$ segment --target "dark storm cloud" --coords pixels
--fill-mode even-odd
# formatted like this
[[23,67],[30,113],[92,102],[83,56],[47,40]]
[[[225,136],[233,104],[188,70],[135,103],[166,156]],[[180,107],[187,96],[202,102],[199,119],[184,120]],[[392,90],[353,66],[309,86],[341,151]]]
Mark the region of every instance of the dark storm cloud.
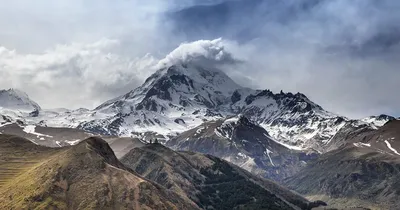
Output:
[[251,0],[230,2],[212,6],[201,6],[179,11],[172,18],[176,24],[175,31],[180,31],[190,39],[220,37],[236,41],[230,48],[234,54],[248,61],[246,66],[228,71],[235,79],[243,84],[249,84],[250,80],[254,87],[306,93],[312,99],[327,109],[342,114],[353,117],[360,117],[373,114],[387,113],[397,115],[400,104],[400,98],[395,97],[397,90],[400,86],[397,81],[400,77],[399,65],[400,19],[400,2],[393,0],[356,0],[352,1],[342,0],[288,0],[284,1],[272,0]]

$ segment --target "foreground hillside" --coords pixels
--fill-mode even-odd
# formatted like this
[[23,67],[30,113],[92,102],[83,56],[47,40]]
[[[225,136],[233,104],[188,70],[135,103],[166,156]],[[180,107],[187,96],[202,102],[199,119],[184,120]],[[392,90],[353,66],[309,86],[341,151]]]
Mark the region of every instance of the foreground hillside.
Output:
[[342,148],[332,151],[321,156],[318,161],[304,168],[294,176],[285,180],[286,185],[292,189],[312,199],[322,199],[330,205],[337,207],[348,207],[361,206],[373,209],[397,209],[400,205],[400,155],[399,151],[400,129],[400,121],[395,120],[387,123],[381,128],[377,130],[350,135],[344,142],[348,142]]
[[150,144],[130,150],[122,159],[122,163],[118,160],[110,146],[103,139],[96,137],[91,137],[84,140],[75,145],[59,148],[44,147],[36,144],[29,140],[12,135],[0,134],[0,209],[158,209],[179,210],[212,209],[265,209],[272,210],[289,209],[309,209],[321,203],[311,203],[304,198],[270,181],[258,178],[242,169],[216,157],[189,152],[175,152],[159,144]]
[[121,159],[121,162],[143,176],[169,189],[179,192],[197,204],[203,209],[217,209],[221,210],[236,209],[267,209],[271,210],[276,209],[310,209],[314,206],[318,206],[318,202],[312,204],[299,195],[268,180],[259,178],[244,170],[221,159],[208,155],[191,152],[176,152],[159,144],[150,144],[143,147],[133,149]]
[[189,200],[183,198],[174,192],[166,189],[141,177],[125,167],[118,161],[108,144],[102,139],[91,137],[75,146],[56,149],[38,146],[25,139],[7,135],[0,135],[0,209],[199,209],[196,205]]

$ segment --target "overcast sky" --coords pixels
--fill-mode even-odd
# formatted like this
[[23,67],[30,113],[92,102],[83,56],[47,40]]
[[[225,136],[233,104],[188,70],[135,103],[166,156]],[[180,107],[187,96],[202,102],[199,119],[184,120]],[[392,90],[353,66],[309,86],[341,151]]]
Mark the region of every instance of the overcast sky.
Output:
[[[186,18],[192,27],[175,30],[182,23],[178,20],[167,20],[165,14],[202,1],[128,0],[40,0],[34,1],[26,0],[0,1],[0,88],[18,88],[26,92],[44,108],[76,108],[83,107],[92,108],[107,100],[125,93],[139,85],[156,70],[155,66],[182,42],[206,39],[202,43],[217,44],[224,51],[242,62],[223,69],[240,84],[254,88],[302,92],[329,111],[355,118],[384,113],[399,116],[400,98],[397,93],[400,76],[399,42],[400,2],[396,0],[358,0],[350,1],[342,0],[322,1],[304,12],[295,13],[289,8],[301,1],[288,0],[274,8],[274,15],[265,15],[269,10],[257,10],[244,19],[235,18],[247,15],[236,9],[210,10],[217,14],[207,16],[209,21],[214,21],[222,30],[202,27],[202,20]],[[251,0],[243,2],[264,2],[256,8],[267,8],[274,0]],[[181,52],[197,56],[191,52],[200,48],[192,45]],[[193,36],[187,31],[193,31],[198,36]],[[220,37],[220,42],[209,41]]]

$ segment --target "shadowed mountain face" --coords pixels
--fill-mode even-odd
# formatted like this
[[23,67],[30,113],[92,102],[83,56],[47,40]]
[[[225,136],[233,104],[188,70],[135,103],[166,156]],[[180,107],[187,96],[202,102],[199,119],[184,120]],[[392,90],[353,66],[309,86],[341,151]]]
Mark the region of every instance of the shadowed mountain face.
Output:
[[166,145],[176,150],[193,151],[209,154],[219,157],[237,165],[255,174],[278,181],[294,174],[307,164],[306,163],[317,158],[319,154],[311,150],[303,150],[298,147],[282,144],[272,138],[266,130],[250,121],[249,119],[243,116],[233,117],[222,120],[206,122],[195,128],[185,132],[170,140]]
[[379,129],[365,132],[356,132],[349,136],[344,142],[347,142],[340,149],[332,151],[322,155],[319,160],[314,163],[310,164],[294,176],[287,179],[284,182],[288,187],[306,196],[311,199],[323,199],[329,204],[335,207],[348,207],[361,206],[376,209],[397,209],[399,205],[400,190],[400,146],[399,142],[400,136],[400,124],[398,120],[394,120],[387,123]]
[[0,134],[0,209],[7,209],[136,209],[198,209],[194,203],[186,200],[177,194],[141,177],[120,163],[109,146],[104,140],[92,137],[72,147],[58,148],[48,148],[36,145],[25,139],[18,137]]
[[203,209],[292,209],[311,209],[312,206],[316,206],[323,203],[311,203],[300,196],[268,180],[262,179],[238,167],[218,158],[208,155],[190,152],[176,152],[159,144],[150,144],[143,147],[133,149],[121,159],[121,162],[136,172],[147,178],[156,182],[169,189],[179,192],[194,202]]

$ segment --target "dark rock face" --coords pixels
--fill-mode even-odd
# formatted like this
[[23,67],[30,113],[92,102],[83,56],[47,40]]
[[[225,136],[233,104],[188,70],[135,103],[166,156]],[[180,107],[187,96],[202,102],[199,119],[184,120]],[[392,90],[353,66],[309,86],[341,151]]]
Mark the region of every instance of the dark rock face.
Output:
[[6,116],[2,115],[1,116],[2,118],[5,123],[9,123],[13,121],[10,120],[12,119]]
[[180,124],[185,124],[185,121],[182,119],[178,118],[174,120],[175,123]]
[[379,115],[377,118],[377,120],[384,120],[389,121],[397,119],[396,118],[392,116],[381,114],[383,115]]
[[149,98],[153,96],[156,96],[161,99],[166,100],[172,100],[172,99],[170,95],[169,90],[173,85],[173,83],[167,78],[162,78],[147,92],[146,97],[147,98]]
[[233,104],[241,100],[241,96],[239,92],[237,91],[236,91],[232,94],[231,101]]
[[150,98],[146,99],[145,99],[136,106],[136,110],[146,110],[156,112],[161,112],[165,110],[165,108],[161,106],[158,105],[156,101]]
[[89,132],[98,134],[103,135],[112,135],[111,131],[112,132],[113,132],[111,128],[111,130],[106,127],[101,126],[97,121],[91,121],[83,123],[79,125],[78,125],[77,129],[81,129]]
[[39,113],[39,110],[37,109],[36,108],[33,112],[29,113],[29,116],[32,117],[38,117]]

